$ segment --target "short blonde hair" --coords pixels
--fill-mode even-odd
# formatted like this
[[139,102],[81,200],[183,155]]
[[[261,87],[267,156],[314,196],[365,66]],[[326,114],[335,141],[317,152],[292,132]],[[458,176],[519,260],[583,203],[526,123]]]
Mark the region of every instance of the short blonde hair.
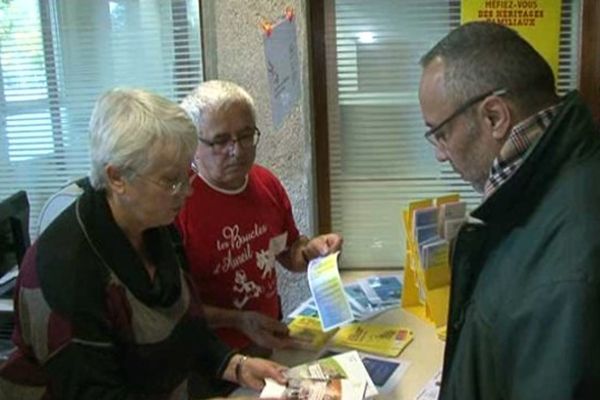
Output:
[[244,88],[232,82],[220,80],[213,80],[204,82],[197,86],[195,90],[185,97],[181,103],[181,107],[187,112],[196,127],[200,136],[207,118],[213,113],[226,108],[233,104],[243,104],[247,106],[251,113],[253,119],[256,120],[256,112],[254,102],[252,98]]
[[174,151],[174,157],[192,159],[197,144],[196,129],[184,110],[175,103],[159,95],[140,89],[115,88],[103,94],[97,101],[91,116],[89,127],[90,131],[90,147],[91,165],[90,178],[92,186],[96,189],[106,189],[108,184],[105,167],[110,164],[120,169],[126,177],[133,177],[135,173],[149,168],[153,164],[152,154],[157,154],[151,150],[167,146]]

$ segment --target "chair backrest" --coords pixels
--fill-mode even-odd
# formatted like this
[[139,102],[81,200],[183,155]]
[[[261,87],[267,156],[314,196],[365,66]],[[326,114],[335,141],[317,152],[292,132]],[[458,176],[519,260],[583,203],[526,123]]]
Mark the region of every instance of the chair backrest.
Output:
[[27,249],[30,245],[29,226],[29,214],[30,208],[28,198],[25,191],[20,191],[0,201],[0,286],[4,282],[3,277],[16,266],[20,265]]
[[39,237],[46,228],[59,214],[76,200],[83,191],[83,190],[78,183],[80,181],[74,181],[69,184],[53,195],[46,201],[40,213],[38,218],[37,237]]

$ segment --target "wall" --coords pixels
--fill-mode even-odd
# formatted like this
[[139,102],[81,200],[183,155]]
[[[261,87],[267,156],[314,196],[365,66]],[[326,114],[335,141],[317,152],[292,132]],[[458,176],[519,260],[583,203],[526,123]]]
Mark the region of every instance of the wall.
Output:
[[[279,1],[274,0],[203,0],[201,4],[203,17],[203,34],[205,42],[205,79],[221,79],[234,81],[244,87],[255,100],[257,111],[257,124],[263,133],[257,151],[257,162],[271,169],[281,180],[288,192],[293,208],[295,219],[300,231],[311,237],[315,231],[315,218],[313,166],[314,162],[310,108],[310,94],[308,72],[307,6],[304,0]],[[263,43],[263,33],[260,27],[261,21],[268,20],[274,21],[283,14],[287,6],[292,6],[295,13],[298,49],[301,75],[301,93],[298,103],[278,130],[273,127]],[[278,267],[280,290],[284,313],[309,296],[305,274],[292,274]]]

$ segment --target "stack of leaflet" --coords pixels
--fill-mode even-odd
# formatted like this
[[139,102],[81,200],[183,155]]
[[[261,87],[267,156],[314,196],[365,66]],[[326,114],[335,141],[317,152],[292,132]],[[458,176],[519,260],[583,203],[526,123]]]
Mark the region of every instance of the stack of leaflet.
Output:
[[332,330],[324,330],[317,305],[312,297],[304,302],[288,315],[288,326],[290,336],[302,343],[303,347],[318,349],[329,343],[336,347],[352,348],[379,355],[391,357],[396,356],[411,342],[414,334],[408,329],[393,325],[379,325],[362,322],[392,308],[399,306],[401,301],[402,285],[399,276],[372,276],[346,285],[344,290],[354,317],[355,323],[341,325]]
[[445,254],[450,240],[455,237],[460,227],[464,221],[466,213],[466,203],[462,202],[452,202],[429,207],[414,210],[414,236],[418,249],[421,265],[425,269],[438,265],[445,261],[438,259]]
[[[400,306],[402,293],[402,284],[399,276],[372,276],[361,280],[344,285],[344,290],[352,311],[353,316],[355,321],[363,321],[371,318],[387,310]],[[319,318],[319,314],[313,296],[302,303],[287,316],[288,321],[300,316]]]
[[375,324],[367,322],[357,322],[348,324],[330,331],[323,332],[319,318],[303,316],[296,316],[288,325],[290,337],[296,340],[298,346],[307,349],[319,349],[327,345],[334,348],[347,348],[360,350],[367,353],[388,357],[397,357],[408,345],[413,339],[413,332],[409,329],[397,325],[385,324]]
[[265,386],[259,397],[266,398],[308,399],[315,400],[360,400],[373,397],[379,393],[369,375],[361,358],[356,351],[336,355],[291,368],[285,372],[288,380],[286,385],[282,385],[269,378],[265,379]]
[[[384,394],[392,392],[406,372],[411,363],[405,360],[379,357],[359,352],[360,357],[370,377],[380,394]],[[342,353],[342,351],[328,348],[323,351],[318,358],[324,358],[334,356]]]
[[344,289],[350,303],[355,320],[362,321],[369,319],[387,310],[400,306],[402,290],[402,284],[400,278],[396,276],[372,276],[362,280],[344,285]]
[[395,325],[389,325],[366,323],[354,323],[341,327],[333,337],[329,343],[332,347],[340,347],[356,349],[369,353],[389,357],[397,357],[413,339],[413,334],[411,330]]
[[446,324],[448,305],[450,277],[449,258],[449,243],[457,233],[466,216],[466,204],[460,200],[458,195],[450,195],[432,199],[427,199],[410,203],[408,209],[403,212],[407,241],[404,290],[402,304],[404,308],[423,318],[433,322],[437,328],[443,329]]
[[328,341],[337,331],[336,329],[325,332],[322,329],[321,322],[318,316],[308,316],[298,315],[288,324],[289,336],[296,340],[300,347],[311,349],[318,349],[324,346]]

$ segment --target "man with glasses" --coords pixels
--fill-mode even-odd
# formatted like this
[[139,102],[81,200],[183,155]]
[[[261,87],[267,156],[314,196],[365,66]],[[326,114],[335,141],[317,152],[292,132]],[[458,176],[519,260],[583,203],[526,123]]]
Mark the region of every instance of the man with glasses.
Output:
[[[177,220],[193,275],[201,289],[207,319],[222,340],[232,346],[252,354],[269,354],[271,349],[291,346],[296,343],[289,337],[286,325],[280,322],[281,313],[275,266],[276,260],[290,271],[304,272],[310,259],[339,250],[343,241],[338,234],[326,234],[311,239],[299,234],[293,217],[291,204],[281,183],[268,169],[254,163],[261,132],[257,129],[254,102],[245,90],[234,83],[223,81],[209,81],[203,83],[182,101],[182,106],[190,115],[198,130],[199,140],[193,166],[196,177],[192,184],[193,192],[182,209]],[[204,383],[197,383],[192,390],[198,397],[215,394],[197,391]],[[216,389],[221,394],[229,388]]]
[[447,339],[440,399],[550,399],[597,398],[600,391],[600,188],[600,136],[588,109],[576,90],[560,98],[556,95],[554,77],[550,66],[527,42],[511,29],[491,23],[472,22],[453,30],[421,59],[423,69],[419,91],[422,114],[429,130],[424,136],[433,144],[437,161],[449,162],[457,173],[483,195],[483,200],[460,231],[455,242],[451,261],[452,281]]

